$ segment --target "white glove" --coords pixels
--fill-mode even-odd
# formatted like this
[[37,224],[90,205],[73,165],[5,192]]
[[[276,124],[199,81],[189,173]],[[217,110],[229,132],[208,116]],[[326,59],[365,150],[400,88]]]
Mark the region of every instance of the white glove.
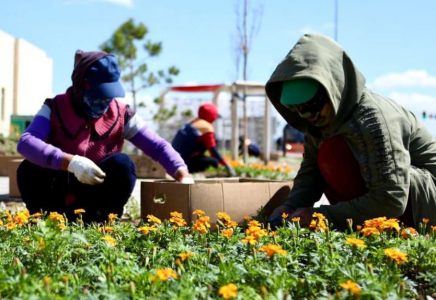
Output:
[[191,177],[183,177],[180,182],[180,183],[185,184],[195,184],[194,179]]
[[87,158],[82,156],[75,155],[69,164],[68,169],[69,172],[72,172],[81,183],[92,185],[100,184],[104,182],[105,174],[94,162]]

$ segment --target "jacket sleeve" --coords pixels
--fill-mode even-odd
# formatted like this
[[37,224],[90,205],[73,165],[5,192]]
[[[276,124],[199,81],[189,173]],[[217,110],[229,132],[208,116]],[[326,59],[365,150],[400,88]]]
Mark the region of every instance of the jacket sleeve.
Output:
[[346,219],[352,219],[354,225],[361,225],[366,220],[378,217],[396,218],[402,215],[406,208],[409,194],[411,161],[408,146],[411,130],[410,125],[401,115],[392,110],[387,114],[383,115],[379,107],[365,107],[355,121],[354,133],[357,138],[359,151],[357,158],[361,167],[361,172],[369,191],[361,196],[345,202],[340,202],[334,205],[324,205],[313,210],[324,214],[338,229],[347,228]]
[[325,185],[325,182],[321,173],[318,167],[317,156],[317,149],[310,137],[306,137],[304,145],[304,157],[297,175],[294,180],[294,184],[289,196],[285,201],[284,204],[288,205],[295,209],[306,207],[312,207],[315,202],[319,201],[323,193]]

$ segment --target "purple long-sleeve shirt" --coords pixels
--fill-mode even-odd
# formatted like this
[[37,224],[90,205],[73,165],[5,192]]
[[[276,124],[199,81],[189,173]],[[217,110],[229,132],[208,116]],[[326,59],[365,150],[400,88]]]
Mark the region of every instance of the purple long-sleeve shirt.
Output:
[[[44,104],[18,142],[17,149],[22,156],[33,163],[43,167],[59,170],[61,167],[61,163],[66,153],[54,146],[45,142],[51,133],[51,109],[48,104]],[[126,122],[124,128],[123,137],[140,149],[147,155],[162,165],[168,174],[173,175],[180,169],[188,169],[180,155],[173,148],[170,144],[145,125],[141,117],[129,108],[126,113]]]

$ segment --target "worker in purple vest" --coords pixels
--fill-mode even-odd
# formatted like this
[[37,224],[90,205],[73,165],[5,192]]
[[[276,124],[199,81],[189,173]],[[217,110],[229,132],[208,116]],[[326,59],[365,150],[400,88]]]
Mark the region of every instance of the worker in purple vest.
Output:
[[85,52],[78,50],[75,55],[74,69],[72,75],[73,84],[66,92],[46,101],[20,139],[17,149],[25,158],[17,170],[18,187],[28,210],[32,213],[42,211],[65,213],[68,218],[75,219],[74,210],[81,208],[87,210],[83,217],[83,221],[105,221],[110,212],[122,216],[124,206],[129,198],[134,187],[136,179],[135,166],[127,154],[121,153],[125,138],[146,154],[160,163],[171,176],[180,182],[194,183],[183,160],[170,144],[148,128],[138,114],[127,106],[113,98],[124,97],[125,93],[119,81],[120,71],[116,57],[103,52]]

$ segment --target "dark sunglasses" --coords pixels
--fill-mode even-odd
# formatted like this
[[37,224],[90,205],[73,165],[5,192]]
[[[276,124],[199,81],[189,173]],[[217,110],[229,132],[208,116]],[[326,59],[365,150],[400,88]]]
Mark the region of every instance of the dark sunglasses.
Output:
[[297,112],[301,114],[307,113],[308,112],[315,113],[321,111],[326,103],[330,100],[324,88],[320,86],[317,92],[314,97],[313,97],[308,101],[304,103],[296,105],[285,105],[286,108],[292,112]]

